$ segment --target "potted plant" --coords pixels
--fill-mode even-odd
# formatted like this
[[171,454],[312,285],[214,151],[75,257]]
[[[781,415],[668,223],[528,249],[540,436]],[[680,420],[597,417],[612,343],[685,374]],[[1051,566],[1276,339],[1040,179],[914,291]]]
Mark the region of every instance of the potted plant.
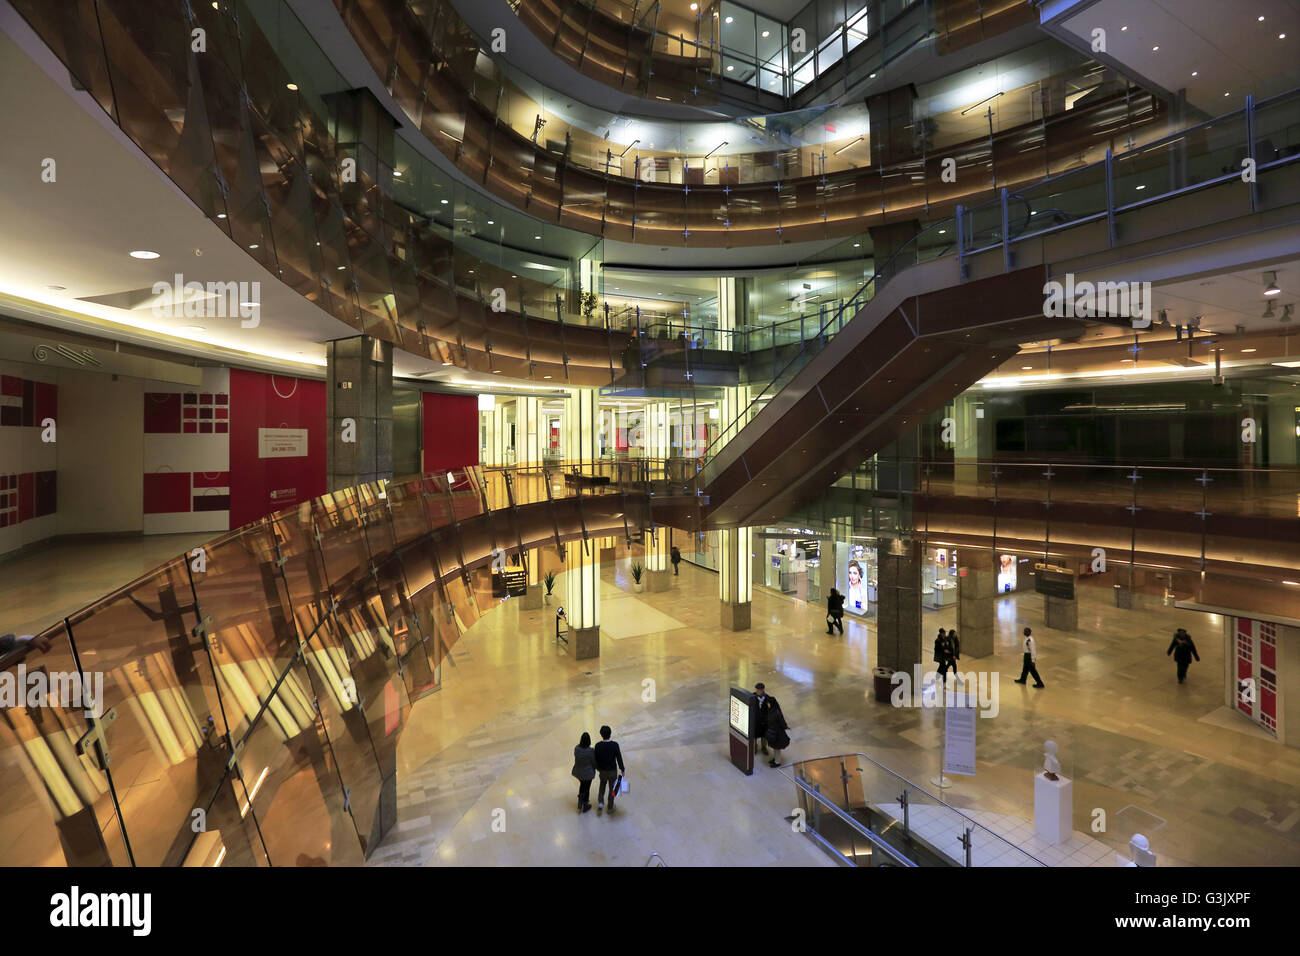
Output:
[[643,567],[637,563],[633,563],[630,570],[634,583],[634,590],[638,593],[642,591],[642,583]]
[[549,598],[551,596],[556,579],[556,575],[553,570],[547,572],[543,579],[546,591],[546,597]]

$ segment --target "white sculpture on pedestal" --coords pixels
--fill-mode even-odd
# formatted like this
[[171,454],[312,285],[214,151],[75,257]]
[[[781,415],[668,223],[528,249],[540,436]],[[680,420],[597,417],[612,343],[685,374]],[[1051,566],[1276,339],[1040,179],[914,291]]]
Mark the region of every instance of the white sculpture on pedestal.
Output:
[[1061,768],[1060,760],[1056,757],[1058,746],[1055,741],[1049,740],[1045,742],[1044,763],[1044,776],[1049,780],[1055,781],[1059,779],[1059,775]]
[[1129,844],[1131,859],[1117,858],[1118,865],[1126,867],[1153,867],[1157,865],[1157,857],[1149,848],[1149,841],[1145,836],[1139,833],[1134,835]]

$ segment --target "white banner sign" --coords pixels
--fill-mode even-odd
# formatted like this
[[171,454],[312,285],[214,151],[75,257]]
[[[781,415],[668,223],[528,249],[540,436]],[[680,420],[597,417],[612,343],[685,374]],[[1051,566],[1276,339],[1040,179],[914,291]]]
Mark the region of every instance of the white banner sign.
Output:
[[975,775],[976,731],[978,709],[974,706],[949,706],[945,708],[945,738],[944,771],[952,774]]
[[308,429],[259,428],[259,458],[284,458],[305,457],[308,453]]

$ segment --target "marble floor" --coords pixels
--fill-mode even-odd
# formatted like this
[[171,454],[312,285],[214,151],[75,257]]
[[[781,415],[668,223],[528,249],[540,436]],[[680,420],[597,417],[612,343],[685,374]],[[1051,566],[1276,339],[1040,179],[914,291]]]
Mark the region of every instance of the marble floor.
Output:
[[[685,564],[669,592],[630,594],[626,560],[602,568],[602,656],[577,662],[554,639],[553,609],[526,611],[513,599],[484,617],[463,637],[443,671],[444,689],[416,704],[399,746],[398,823],[372,855],[370,865],[645,865],[656,852],[669,865],[829,865],[830,859],[785,822],[796,802],[789,777],[762,764],[747,778],[728,763],[725,712],[728,685],[764,681],[792,724],[789,760],[861,751],[898,773],[922,784],[938,772],[940,723],[935,710],[891,707],[873,700],[869,673],[875,662],[874,621],[852,620],[843,637],[825,635],[823,610],[761,589],[754,596],[751,630],[736,633],[720,630],[716,574]],[[964,666],[994,672],[999,691],[998,717],[979,720],[977,775],[955,778],[944,799],[1014,842],[1030,841],[1033,782],[1045,738],[1059,741],[1064,773],[1075,780],[1075,843],[1047,859],[1058,865],[1111,865],[1136,831],[1147,835],[1161,865],[1295,865],[1300,863],[1300,750],[1281,746],[1223,709],[1221,623],[1211,615],[1157,606],[1120,611],[1084,589],[1075,634],[1045,628],[1041,596],[1011,594],[997,604],[998,652]],[[615,815],[577,814],[571,750],[584,730],[594,735],[602,723],[610,724],[624,751],[631,787]],[[1177,625],[1194,634],[1202,658],[1181,686],[1164,649]],[[1016,685],[1019,630],[1034,626],[1045,689]],[[955,623],[955,610],[926,611],[924,634]]]
[[212,531],[188,534],[109,536],[86,539],[66,539],[0,560],[0,634],[36,634],[168,560],[217,537]]

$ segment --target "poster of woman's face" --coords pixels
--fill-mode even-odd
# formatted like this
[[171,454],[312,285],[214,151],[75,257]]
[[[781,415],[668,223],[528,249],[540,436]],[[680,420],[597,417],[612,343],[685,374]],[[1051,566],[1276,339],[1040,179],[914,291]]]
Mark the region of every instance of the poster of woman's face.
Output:
[[867,612],[869,604],[862,565],[856,560],[850,560],[847,565],[846,609],[852,613],[862,614]]
[[1015,555],[1000,555],[1000,564],[998,576],[997,587],[999,593],[1007,593],[1015,590],[1017,586],[1017,559]]

